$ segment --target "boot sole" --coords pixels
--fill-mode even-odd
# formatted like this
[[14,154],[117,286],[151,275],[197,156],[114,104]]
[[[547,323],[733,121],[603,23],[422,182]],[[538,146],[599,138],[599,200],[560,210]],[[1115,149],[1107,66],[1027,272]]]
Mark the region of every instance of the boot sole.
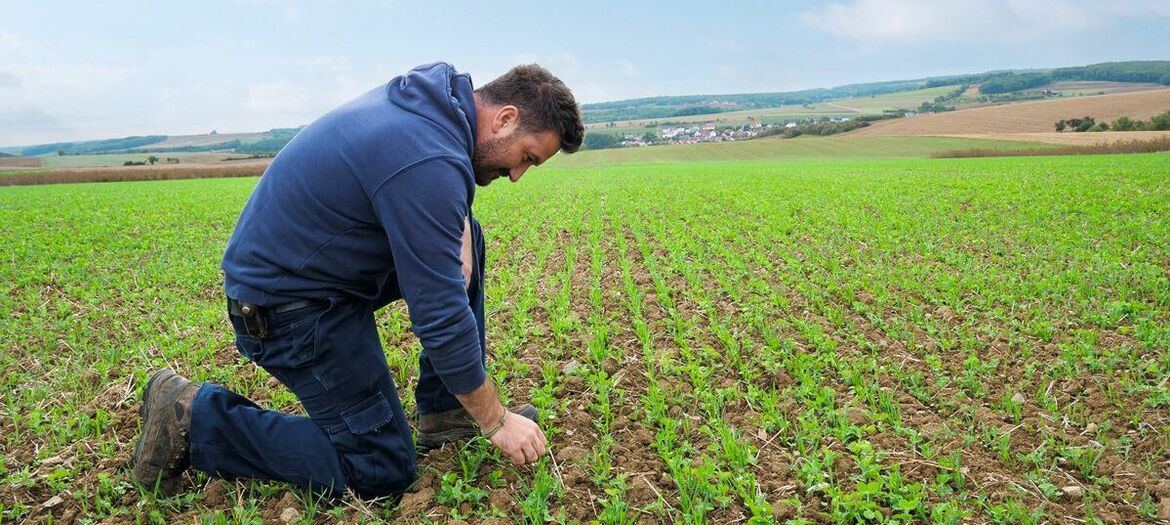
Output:
[[[141,435],[135,442],[130,461],[132,480],[137,482],[141,482],[137,471],[139,469],[141,449],[143,439]],[[155,376],[152,375],[144,389],[143,402],[139,410],[139,415],[141,422],[141,428],[146,429],[148,424],[147,417],[147,401],[149,398],[148,393]]]
[[[163,369],[152,374],[148,380],[143,392],[143,401],[139,411],[139,415],[142,422],[142,430],[148,428],[150,411],[150,391],[155,382],[167,369]],[[139,464],[142,439],[140,436],[135,445],[131,458],[131,466],[133,470]]]

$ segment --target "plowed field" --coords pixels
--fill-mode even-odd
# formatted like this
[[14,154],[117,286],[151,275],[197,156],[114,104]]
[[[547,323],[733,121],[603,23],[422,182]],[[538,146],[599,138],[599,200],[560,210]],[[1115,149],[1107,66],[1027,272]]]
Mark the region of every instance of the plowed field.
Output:
[[876,122],[872,125],[849,133],[850,136],[872,136],[891,135],[904,136],[927,135],[952,135],[1053,132],[1055,121],[1092,115],[1097,121],[1110,122],[1121,116],[1145,120],[1151,116],[1170,110],[1170,89],[1040,101],[997,106],[983,107]]

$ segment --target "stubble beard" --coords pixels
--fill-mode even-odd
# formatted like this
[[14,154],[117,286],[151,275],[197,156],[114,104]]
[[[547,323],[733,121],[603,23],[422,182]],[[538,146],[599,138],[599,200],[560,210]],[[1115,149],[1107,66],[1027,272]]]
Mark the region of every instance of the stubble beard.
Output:
[[502,156],[515,141],[515,137],[510,135],[506,137],[495,139],[487,139],[482,143],[477,145],[473,154],[472,163],[476,184],[480,186],[486,186],[497,178],[511,176],[508,169],[494,165],[494,160]]

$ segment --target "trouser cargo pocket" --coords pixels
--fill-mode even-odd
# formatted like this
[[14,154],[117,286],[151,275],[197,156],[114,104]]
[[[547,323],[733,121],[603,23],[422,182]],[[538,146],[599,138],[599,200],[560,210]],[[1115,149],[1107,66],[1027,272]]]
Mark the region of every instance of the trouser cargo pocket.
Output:
[[403,491],[415,477],[415,455],[409,432],[403,433],[400,427],[401,422],[396,420],[394,406],[382,392],[376,392],[341,413],[343,425],[330,435],[341,456],[343,468],[349,480],[349,487],[363,497],[374,497]]
[[392,407],[384,395],[380,391],[374,394],[349,409],[342,411],[342,416],[349,431],[355,434],[362,435],[374,432],[390,423],[393,419],[394,415]]

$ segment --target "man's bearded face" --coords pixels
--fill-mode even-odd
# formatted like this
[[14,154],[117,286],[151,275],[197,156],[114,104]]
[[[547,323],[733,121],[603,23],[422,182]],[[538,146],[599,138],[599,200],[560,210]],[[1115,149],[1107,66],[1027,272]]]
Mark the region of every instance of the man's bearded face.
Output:
[[476,183],[481,186],[486,186],[498,177],[510,177],[510,170],[502,164],[502,159],[507,157],[507,152],[516,142],[515,133],[501,138],[489,138],[476,146],[472,160],[472,166],[474,171]]

